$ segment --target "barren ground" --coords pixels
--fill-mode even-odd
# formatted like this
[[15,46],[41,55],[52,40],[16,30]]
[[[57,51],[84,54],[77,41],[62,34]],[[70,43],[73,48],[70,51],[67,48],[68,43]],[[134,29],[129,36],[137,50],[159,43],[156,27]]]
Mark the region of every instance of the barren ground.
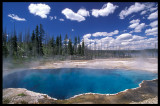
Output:
[[144,59],[140,58],[115,58],[111,59],[103,59],[87,60],[77,60],[63,61],[59,61],[55,62],[53,61],[47,62],[40,66],[30,68],[33,69],[46,69],[63,68],[94,68],[113,69],[117,68],[117,69],[121,68],[125,69],[142,70],[149,71],[157,73],[157,69],[158,65],[157,67],[158,60],[155,58],[148,58]]

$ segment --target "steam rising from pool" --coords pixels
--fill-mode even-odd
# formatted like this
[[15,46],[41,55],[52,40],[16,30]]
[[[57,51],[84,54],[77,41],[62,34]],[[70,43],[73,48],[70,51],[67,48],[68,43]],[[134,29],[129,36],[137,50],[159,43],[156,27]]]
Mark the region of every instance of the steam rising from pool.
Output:
[[16,72],[5,76],[3,78],[3,88],[25,88],[32,91],[41,93],[46,94],[54,98],[61,99],[67,99],[76,95],[78,95],[84,93],[89,93],[89,92],[93,93],[108,94],[114,94],[124,90],[138,87],[140,83],[144,80],[151,80],[157,78],[157,74],[155,73],[148,72],[144,71],[132,70],[112,69],[97,69],[77,68],[62,68],[60,69],[43,69],[25,70],[20,72]]

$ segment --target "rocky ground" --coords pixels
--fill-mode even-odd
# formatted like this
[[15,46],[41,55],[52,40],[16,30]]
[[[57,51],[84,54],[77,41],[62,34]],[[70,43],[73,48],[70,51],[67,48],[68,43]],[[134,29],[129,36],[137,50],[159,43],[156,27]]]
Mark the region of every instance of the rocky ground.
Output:
[[9,88],[7,89],[3,89],[3,103],[6,104],[35,104],[39,103],[39,100],[42,99],[50,99],[55,100],[55,99],[48,96],[49,95],[33,92],[23,88]]
[[[136,104],[146,103],[148,104],[157,103],[158,99],[158,80],[153,80],[155,81],[143,81],[139,88],[135,89],[130,89],[123,92],[121,92],[115,95],[110,95],[90,94],[85,94],[74,97],[67,100],[56,100],[44,94],[37,93],[21,88],[13,88],[3,89],[3,103],[6,104],[12,104],[16,103],[25,104],[58,104],[56,103],[65,104],[94,104],[98,103],[107,104],[129,104],[127,103]],[[111,69],[116,68],[130,69],[141,70],[150,71],[156,73],[158,72],[158,60],[155,58],[124,58],[118,59],[120,58],[116,58],[112,59],[106,59],[86,60],[78,60],[58,61],[45,61],[29,63],[27,64],[33,64],[28,66],[31,66],[24,69],[45,69],[62,68],[107,68]],[[8,67],[3,70],[3,75],[6,75],[13,72],[24,70],[21,68],[15,68],[9,69]]]
[[158,104],[158,97],[154,97],[156,98],[150,98],[146,100],[138,102],[132,102],[129,104]]

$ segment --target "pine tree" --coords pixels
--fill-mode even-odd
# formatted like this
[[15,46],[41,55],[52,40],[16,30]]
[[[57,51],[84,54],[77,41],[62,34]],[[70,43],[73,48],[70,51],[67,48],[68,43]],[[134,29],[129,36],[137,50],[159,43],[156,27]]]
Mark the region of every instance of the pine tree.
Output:
[[33,30],[31,38],[31,42],[34,43],[35,41],[35,35],[34,30]]
[[55,43],[54,38],[53,36],[49,42],[49,49],[50,53],[49,54],[53,56],[55,53],[54,54],[55,47]]
[[24,57],[23,56],[25,52],[23,46],[22,37],[22,33],[21,31],[18,35],[17,40],[17,46],[18,47],[17,50],[18,48],[17,53],[18,51],[17,55],[20,57]]
[[77,37],[75,37],[74,44],[74,52],[75,56],[77,53],[77,46],[78,40],[77,42]]
[[69,55],[73,55],[73,51],[71,39],[69,39],[68,46],[68,51]]
[[52,37],[53,43],[52,47],[53,45],[53,55],[57,54],[55,53],[56,43],[54,39],[54,36]]
[[78,54],[81,55],[81,45],[79,43],[78,48]]
[[[3,41],[2,45],[3,51],[3,55],[6,55],[7,57],[7,53],[10,53],[10,56],[15,57],[15,56],[20,57],[21,57],[26,53],[25,57],[26,56],[30,57],[31,56],[35,57],[36,56],[43,56],[49,55],[47,56],[62,55],[79,55],[84,56],[85,54],[85,47],[84,42],[83,40],[81,45],[80,42],[80,37],[74,37],[73,41],[75,42],[73,43],[70,37],[69,41],[67,33],[64,39],[64,42],[62,42],[62,38],[61,34],[54,39],[54,37],[51,38],[47,37],[46,37],[45,41],[47,42],[43,43],[44,39],[43,39],[46,34],[41,23],[40,26],[36,25],[36,27],[33,31],[31,37],[29,30],[25,32],[24,36],[22,36],[22,32],[19,33],[17,38],[15,27],[14,25],[14,30],[11,34],[7,34],[10,36],[7,36],[6,31],[3,31],[2,36]],[[23,37],[23,41],[22,42],[22,37]]]
[[12,34],[14,34],[12,38],[11,36],[11,56],[15,58],[17,55],[17,39],[15,27],[15,23],[14,25],[14,33]]
[[17,56],[17,38],[15,34],[11,39],[11,46],[12,50],[11,54],[13,58],[14,57]]
[[60,45],[59,40],[59,36],[57,36],[56,41],[56,48],[55,49],[56,55],[59,55],[59,43]]
[[81,48],[80,41],[80,37],[78,35],[78,54],[81,55]]
[[80,37],[78,35],[78,44],[80,44]]
[[27,41],[26,44],[26,53],[28,54],[26,54],[29,58],[32,54],[32,46],[30,36],[30,31],[29,28],[26,36],[27,37],[26,40]]
[[20,43],[22,43],[22,32],[20,32],[18,36],[18,40],[16,40]]
[[32,54],[35,58],[36,52],[36,45],[35,47],[36,41],[36,37],[34,31],[35,30],[33,30],[31,38],[32,48]]
[[84,39],[82,42],[82,46],[81,53],[83,57],[84,55],[84,49],[85,51],[84,43]]
[[39,31],[38,26],[37,24],[35,31],[35,35],[36,39],[35,43],[36,49],[36,55],[39,56]]
[[13,33],[10,33],[8,37],[8,46],[9,56],[12,57],[13,51],[13,49],[11,43],[13,35]]
[[8,50],[6,45],[2,45],[3,52],[3,56],[6,58],[8,55]]
[[3,56],[6,57],[8,56],[8,52],[7,43],[7,35],[6,30],[5,28],[5,32],[2,33],[2,38],[3,42],[2,46],[3,52]]
[[45,33],[43,27],[41,23],[40,25],[39,38],[39,52],[40,56],[43,56],[44,55],[43,50],[42,39],[43,41],[44,33]]
[[59,54],[62,55],[62,40],[61,35],[60,33],[59,42]]
[[64,50],[64,54],[68,54],[68,52],[67,48],[68,50],[67,45],[68,38],[67,33],[64,40],[64,47],[65,45]]
[[31,47],[29,43],[30,41],[30,35],[29,28],[27,32],[25,29],[24,40],[23,44],[24,48],[24,52],[25,50],[24,55],[28,57],[29,55],[30,57],[31,49],[30,51]]
[[6,45],[7,39],[7,33],[5,28],[5,31],[2,32],[2,36],[3,44]]

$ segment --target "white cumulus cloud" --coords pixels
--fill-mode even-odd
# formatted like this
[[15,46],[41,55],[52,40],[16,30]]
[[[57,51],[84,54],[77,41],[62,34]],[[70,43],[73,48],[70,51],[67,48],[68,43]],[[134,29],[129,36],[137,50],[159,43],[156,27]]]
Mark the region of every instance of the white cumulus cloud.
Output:
[[36,4],[31,3],[28,8],[30,13],[32,13],[32,14],[40,16],[42,18],[47,18],[47,14],[49,14],[51,9],[49,5],[43,4],[42,3]]
[[142,4],[137,2],[133,5],[132,5],[128,8],[126,8],[120,12],[119,17],[120,15],[120,19],[123,19],[129,15],[133,13],[135,13],[141,11],[145,9],[145,4]]
[[137,35],[133,35],[132,39],[130,40],[133,41],[137,41],[142,40],[146,37],[139,36]]
[[157,20],[150,23],[151,28],[152,27],[156,27],[158,25],[158,21]]
[[145,27],[145,23],[142,23],[137,26],[135,28],[134,32],[141,32],[141,30]]
[[132,35],[129,33],[126,33],[122,34],[116,37],[118,38],[115,39],[120,40],[128,40],[132,38]]
[[139,23],[140,21],[141,20],[138,19],[130,21],[130,23]]
[[130,49],[134,50],[138,49],[153,48],[155,44],[155,43],[159,42],[158,41],[156,37],[154,38],[148,38],[143,36],[128,34],[130,33],[124,33],[115,37],[115,38],[111,36],[101,36],[103,37],[96,39],[98,38],[94,39],[96,38],[91,38],[92,34],[88,33],[90,34],[85,34],[83,37],[84,43],[85,41],[85,47],[86,45],[89,49],[96,50],[113,50],[117,49],[117,48],[122,50],[122,49],[126,50],[124,49]]
[[78,10],[77,14],[78,14],[85,17],[90,16],[89,13],[89,11],[85,10],[87,9],[82,8]]
[[112,13],[114,13],[115,9],[119,7],[115,5],[113,5],[113,4],[109,2],[109,3],[102,5],[104,6],[100,9],[92,9],[92,15],[95,17],[103,16],[107,16]]
[[135,19],[137,20],[133,20],[129,22],[133,24],[129,25],[129,28],[133,28],[135,30],[130,32],[130,33],[135,32],[141,32],[142,29],[146,26],[145,23],[140,23],[142,24],[138,23],[141,21],[139,19]]
[[86,18],[81,15],[72,11],[72,10],[68,8],[64,8],[66,9],[62,10],[62,14],[64,14],[66,18],[72,20],[72,21],[76,21],[80,22],[86,20],[84,19]]
[[158,17],[158,11],[157,11],[153,13],[151,13],[148,17],[148,19],[152,20],[153,19],[157,19]]
[[147,34],[145,35],[152,35],[157,36],[158,34],[158,27],[155,27],[151,29],[146,29],[145,33]]
[[[99,46],[97,45],[101,46],[101,44],[104,45],[106,45],[107,42],[109,46],[109,43],[114,43],[114,38],[113,37],[109,37],[111,36],[119,33],[119,31],[117,30],[114,31],[109,33],[105,32],[96,32],[92,34],[90,33],[84,35],[83,38],[84,41],[86,46],[93,48],[96,43],[97,47]],[[91,36],[98,37],[98,36],[102,36],[102,38],[100,39],[96,39],[98,38],[94,39],[96,38],[92,39],[91,40]]]
[[102,36],[107,36],[108,33],[106,32],[98,32],[91,34],[95,37]]
[[145,10],[143,11],[139,14],[143,15],[147,13],[147,11]]
[[112,36],[119,33],[119,32],[120,31],[116,30],[113,32],[108,33],[106,32],[96,32],[91,35],[95,37],[102,36]]
[[8,14],[8,17],[10,17],[15,20],[20,21],[26,21],[26,19],[25,18],[21,18],[18,16],[14,14]]
[[152,12],[156,10],[158,10],[158,8],[156,7],[152,7],[154,8],[150,8],[151,13]]
[[139,21],[138,23],[134,23],[129,26],[129,28],[135,28],[139,25]]
[[91,34],[86,34],[82,37],[85,38],[90,38],[91,36]]

